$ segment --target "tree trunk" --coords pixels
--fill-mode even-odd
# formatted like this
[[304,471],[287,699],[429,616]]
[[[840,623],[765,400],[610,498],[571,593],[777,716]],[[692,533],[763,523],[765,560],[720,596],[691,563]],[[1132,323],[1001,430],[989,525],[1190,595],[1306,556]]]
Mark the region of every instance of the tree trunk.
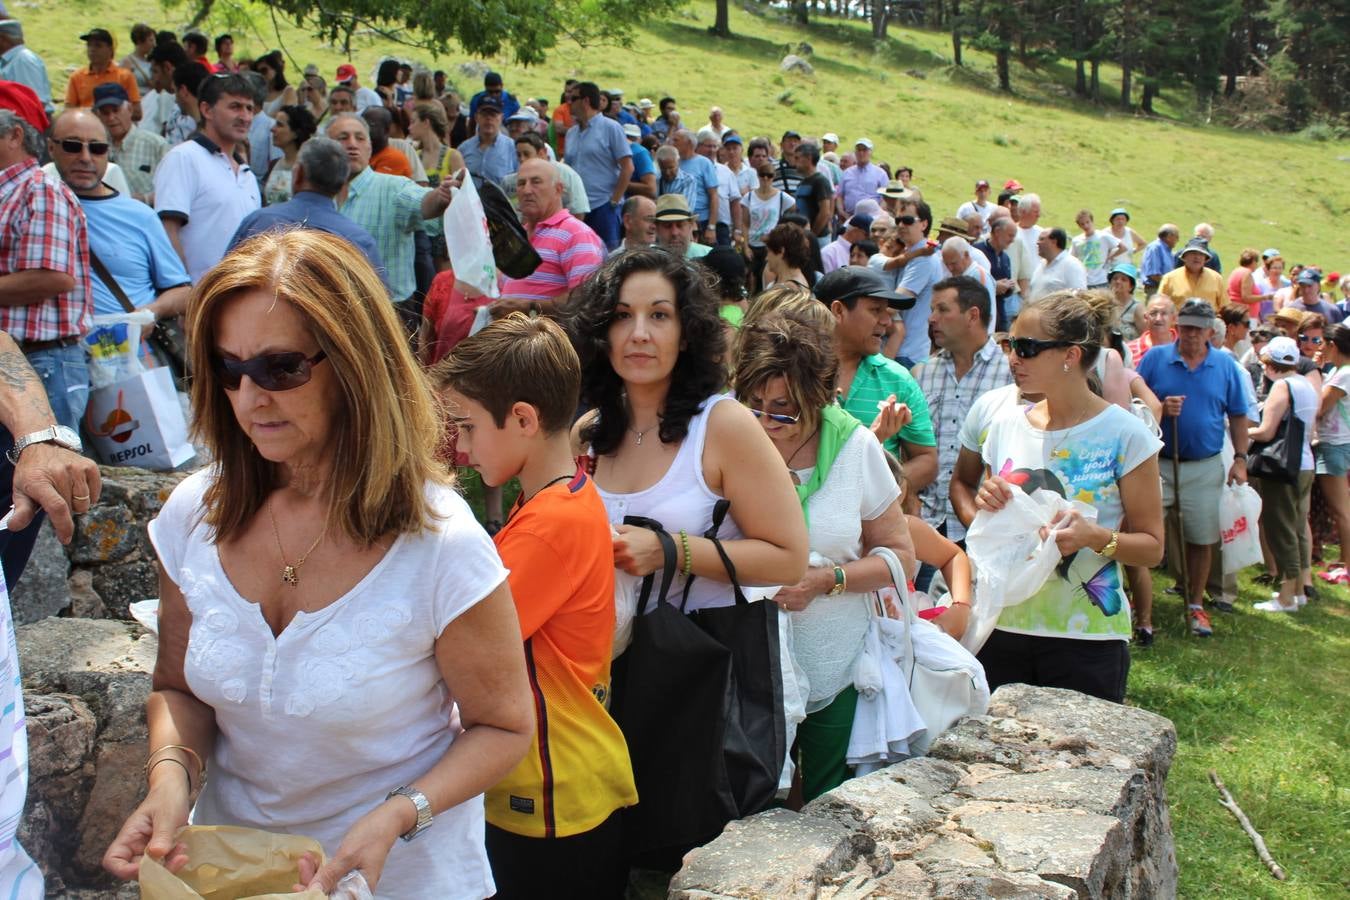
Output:
[[1120,103],[1122,110],[1127,111],[1132,110],[1132,89],[1131,82],[1132,72],[1130,62],[1128,58],[1121,61],[1121,92]]
[[1099,103],[1101,99],[1099,71],[1100,67],[1100,60],[1095,58],[1090,61],[1090,97],[1094,103]]
[[959,0],[953,0],[952,4],[951,25],[951,34],[954,64],[959,67],[963,66],[962,57],[962,43],[960,30],[962,25]]
[[1078,97],[1086,97],[1088,93],[1084,59],[1086,38],[1085,37],[1086,24],[1085,19],[1086,12],[1083,0],[1076,0],[1072,7],[1073,23],[1072,42],[1075,60],[1075,92]]
[[729,25],[729,9],[728,11],[729,0],[716,0],[716,8],[715,23],[711,30],[714,35],[721,37],[731,37]]
[[1148,115],[1154,115],[1153,103],[1153,99],[1156,94],[1156,88],[1152,79],[1147,77],[1149,73],[1146,68],[1146,78],[1141,99],[1141,111]]
[[806,0],[793,0],[793,12],[797,23],[803,25],[809,24],[809,17],[808,6]]
[[873,0],[871,21],[872,27],[872,35],[875,40],[883,40],[887,37],[889,5],[888,0]]
[[1010,48],[1001,45],[996,54],[997,73],[1000,91],[1011,93],[1009,63]]
[[1083,58],[1075,59],[1075,94],[1079,97],[1085,98],[1088,94],[1086,68]]

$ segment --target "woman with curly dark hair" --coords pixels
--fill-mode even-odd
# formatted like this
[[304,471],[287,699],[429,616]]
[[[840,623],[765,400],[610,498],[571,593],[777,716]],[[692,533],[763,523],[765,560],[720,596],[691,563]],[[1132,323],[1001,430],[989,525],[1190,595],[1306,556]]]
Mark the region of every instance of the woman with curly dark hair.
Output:
[[763,282],[766,288],[775,284],[794,282],[810,288],[813,280],[808,273],[812,273],[811,258],[811,236],[803,227],[790,223],[783,223],[774,227],[765,238],[766,255]]
[[[740,591],[732,586],[796,584],[807,570],[807,533],[792,481],[776,450],[749,410],[724,391],[726,344],[716,299],[697,265],[660,249],[638,249],[612,257],[580,287],[569,316],[582,367],[581,403],[591,409],[574,427],[579,451],[584,451],[612,525],[614,566],[635,577],[664,572],[662,592],[685,612],[728,617]],[[616,717],[625,731],[640,792],[645,779],[662,779],[676,761],[671,749],[708,741],[708,732],[687,734],[689,720],[703,722],[708,685],[691,685],[687,696],[675,689],[663,698],[659,717]],[[635,864],[674,872],[695,831],[734,816],[719,795],[693,792],[675,799],[642,794],[645,821],[681,820],[658,839],[637,825],[630,835]],[[641,667],[649,657],[631,656],[651,647],[634,639],[629,667]],[[617,677],[614,692],[631,711],[634,696]],[[667,567],[663,543],[675,550],[673,581]],[[756,736],[772,742],[773,723],[763,723]],[[630,515],[652,520],[651,527],[624,524]],[[680,814],[697,808],[698,829]],[[705,723],[710,730],[725,724],[714,717]],[[716,512],[729,513],[716,527]]]
[[729,605],[734,601],[727,571],[711,541],[700,536],[711,527],[713,506],[724,497],[732,502],[719,536],[742,585],[796,583],[805,571],[808,544],[793,486],[774,449],[752,415],[724,390],[726,345],[716,300],[696,266],[661,250],[644,248],[614,257],[583,285],[570,322],[583,368],[582,403],[591,410],[576,423],[581,449],[589,453],[595,480],[618,533],[614,542],[615,566],[637,576],[662,569],[662,548],[654,532],[621,524],[626,515],[639,515],[661,522],[676,539],[680,570],[670,594],[679,596],[687,576],[696,576],[685,610]]
[[267,97],[263,105],[262,111],[274,118],[279,110],[286,106],[293,106],[300,101],[295,87],[288,84],[285,74],[285,60],[281,50],[274,50],[256,59],[253,65],[254,70],[261,74],[267,82],[268,88]]

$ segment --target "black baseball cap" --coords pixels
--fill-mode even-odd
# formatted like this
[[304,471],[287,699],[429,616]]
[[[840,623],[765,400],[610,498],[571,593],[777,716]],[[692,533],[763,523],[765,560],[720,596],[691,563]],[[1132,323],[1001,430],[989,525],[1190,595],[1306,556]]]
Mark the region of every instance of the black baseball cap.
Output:
[[112,82],[97,85],[93,92],[93,108],[97,109],[107,106],[119,106],[123,103],[129,101],[129,97],[126,91],[120,84]]
[[503,106],[501,102],[497,97],[490,95],[486,95],[478,99],[478,104],[476,108],[476,112],[488,111],[503,112]]
[[99,41],[111,45],[115,42],[112,35],[108,30],[101,28],[94,28],[79,37],[81,41]]
[[886,281],[880,273],[860,266],[845,266],[824,275],[815,285],[814,292],[817,299],[828,304],[836,300],[843,301],[864,297],[884,299],[891,308],[901,310],[912,308],[916,301],[916,297],[901,295],[889,289]]

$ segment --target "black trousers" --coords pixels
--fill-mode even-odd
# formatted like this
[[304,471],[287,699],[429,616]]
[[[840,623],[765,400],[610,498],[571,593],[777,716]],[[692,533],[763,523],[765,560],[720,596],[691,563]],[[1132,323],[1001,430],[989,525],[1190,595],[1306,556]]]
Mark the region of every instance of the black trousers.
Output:
[[1130,661],[1127,640],[1093,640],[1025,635],[995,629],[977,657],[984,667],[991,691],[1004,684],[1016,683],[1069,689],[1118,703],[1124,700]]
[[628,865],[624,856],[620,809],[594,829],[574,836],[555,838],[524,837],[487,824],[486,829],[486,848],[500,900],[536,900],[543,897],[552,900],[622,900],[626,892]]

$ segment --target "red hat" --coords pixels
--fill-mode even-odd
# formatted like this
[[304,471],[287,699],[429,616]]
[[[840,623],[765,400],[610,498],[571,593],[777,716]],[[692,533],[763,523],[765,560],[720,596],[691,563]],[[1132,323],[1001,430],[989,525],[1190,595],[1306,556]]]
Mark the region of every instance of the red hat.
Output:
[[1024,189],[1020,182],[1015,179],[1008,179],[1003,186],[1003,190],[1008,191],[1020,192]]
[[15,82],[0,80],[0,109],[9,109],[17,114],[40,132],[45,132],[50,124],[42,103],[34,91],[25,85]]
[[337,68],[336,75],[336,81],[341,82],[352,80],[357,77],[357,71],[355,65],[348,63],[344,63]]
[[1333,271],[1328,275],[1326,279],[1328,283],[1335,283],[1339,281],[1341,277],[1341,273]]

